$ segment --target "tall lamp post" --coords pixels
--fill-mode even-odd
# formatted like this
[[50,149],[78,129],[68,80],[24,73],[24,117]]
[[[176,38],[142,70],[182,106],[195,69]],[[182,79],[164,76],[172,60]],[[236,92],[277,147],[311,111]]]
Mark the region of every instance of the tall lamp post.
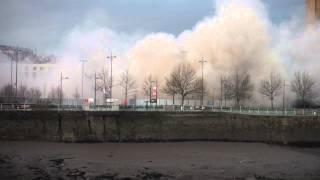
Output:
[[96,72],[95,71],[94,78],[94,104],[96,107],[96,99],[97,85],[96,86],[97,82],[95,82],[99,79],[102,79],[98,77],[97,76]]
[[62,73],[61,71],[60,78],[60,89],[59,104],[59,110],[62,106],[62,92],[63,94],[62,85],[62,81],[70,78],[67,77],[63,77]]
[[202,68],[202,87],[201,102],[201,106],[203,106],[204,96],[204,80],[203,73],[204,63],[208,61],[205,61],[203,57],[202,58],[199,62],[200,64],[201,62]]
[[83,93],[84,79],[84,63],[88,61],[84,60],[86,59],[83,59],[79,61],[82,62],[82,84],[81,88],[82,86],[81,91],[81,99],[83,99]]
[[285,81],[284,79],[283,86],[283,114],[287,113],[286,112],[286,102],[285,97],[286,99],[286,93],[285,95],[286,91],[286,86],[288,86]]
[[112,67],[113,63],[113,59],[114,59],[117,57],[111,54],[113,53],[111,52],[110,56],[107,56],[107,59],[110,59],[111,69],[110,84],[110,103],[111,105],[112,95],[113,79],[113,77],[112,74],[113,76],[112,72],[113,68]]
[[[16,77],[15,88],[16,86],[15,93],[15,97],[18,97],[18,68],[19,56],[21,52],[20,48],[19,50],[18,48],[16,51],[15,49],[14,59],[15,57],[16,65]],[[12,62],[11,65],[12,67]],[[12,82],[12,77],[11,80]],[[11,85],[12,87],[12,84]]]

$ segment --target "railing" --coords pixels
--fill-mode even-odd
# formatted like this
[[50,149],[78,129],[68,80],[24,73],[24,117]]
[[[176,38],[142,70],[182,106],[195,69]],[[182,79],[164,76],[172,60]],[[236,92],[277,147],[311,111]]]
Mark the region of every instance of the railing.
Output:
[[0,103],[0,111],[24,111],[41,110],[64,111],[145,111],[182,112],[220,112],[240,114],[257,115],[280,116],[318,116],[320,113],[320,109],[292,109],[294,108],[284,110],[280,109],[275,109],[256,107],[243,107],[235,108],[231,106],[229,107],[216,107],[208,106],[204,107],[198,106],[175,106],[171,105],[149,106],[130,106],[108,105],[64,105],[60,107],[56,105],[41,105],[29,104],[7,103]]

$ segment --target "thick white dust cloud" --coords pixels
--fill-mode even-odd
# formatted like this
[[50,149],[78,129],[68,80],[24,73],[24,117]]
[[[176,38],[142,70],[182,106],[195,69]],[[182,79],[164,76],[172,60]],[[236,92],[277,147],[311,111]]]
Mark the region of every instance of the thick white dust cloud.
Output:
[[248,1],[231,1],[227,3],[223,3],[219,1],[217,7],[217,12],[215,16],[206,18],[200,22],[191,30],[187,30],[181,33],[177,38],[170,34],[160,33],[148,35],[143,39],[137,42],[135,46],[129,50],[129,57],[133,57],[130,62],[131,66],[139,77],[144,77],[149,74],[162,78],[168,75],[177,62],[183,61],[187,61],[194,65],[200,73],[200,65],[199,61],[202,57],[209,62],[205,66],[205,80],[211,87],[218,86],[218,78],[222,75],[228,75],[236,68],[247,72],[254,76],[253,81],[258,82],[272,70],[285,75],[285,70],[281,60],[274,51],[272,47],[272,38],[269,32],[268,32],[272,25],[267,18],[265,11],[263,4],[256,1],[252,4]]
[[[57,70],[51,78],[58,80],[57,76],[61,71],[70,77],[69,82],[63,86],[70,98],[76,86],[81,90],[81,66],[80,59],[86,59],[85,71],[88,76],[92,75],[95,71],[100,72],[103,67],[111,69],[106,57],[112,50],[117,57],[114,62],[114,97],[121,99],[122,95],[121,89],[118,84],[120,74],[127,69],[133,74],[137,81],[137,88],[140,92],[143,80],[146,76],[151,75],[163,84],[165,77],[169,74],[176,64],[182,61],[187,61],[194,65],[200,75],[201,71],[199,60],[203,58],[208,61],[205,65],[205,80],[210,90],[220,87],[218,80],[221,75],[227,75],[233,72],[235,68],[249,72],[255,84],[255,93],[257,93],[259,81],[268,75],[271,71],[279,73],[289,81],[295,70],[307,70],[313,75],[319,68],[318,58],[319,56],[320,28],[316,26],[305,27],[302,16],[300,20],[293,20],[285,22],[278,26],[271,23],[269,19],[267,10],[262,1],[254,0],[242,0],[224,1],[218,0],[216,4],[216,14],[211,17],[206,17],[195,25],[192,29],[183,31],[177,36],[163,32],[147,34],[140,33],[130,34],[120,33],[101,27],[84,29],[77,27],[70,33],[56,53],[61,55]],[[85,79],[85,97],[93,97],[93,80]],[[253,102],[261,102],[261,95],[255,94]]]

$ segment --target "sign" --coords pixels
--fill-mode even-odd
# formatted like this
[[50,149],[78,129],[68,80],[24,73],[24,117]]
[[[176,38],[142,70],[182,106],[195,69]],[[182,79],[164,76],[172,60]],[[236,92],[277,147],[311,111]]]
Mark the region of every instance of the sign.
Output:
[[111,99],[110,98],[106,99],[106,102],[109,103],[114,103],[118,102],[118,99]]
[[150,103],[157,103],[157,82],[156,81],[152,81],[151,84],[151,96]]
[[89,104],[93,104],[94,103],[94,99],[92,98],[87,98],[86,97],[85,102]]

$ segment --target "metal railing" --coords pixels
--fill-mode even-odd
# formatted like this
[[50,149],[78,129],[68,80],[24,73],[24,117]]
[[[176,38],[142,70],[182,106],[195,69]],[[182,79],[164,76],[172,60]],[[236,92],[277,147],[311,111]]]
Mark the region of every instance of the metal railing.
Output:
[[102,105],[97,105],[85,103],[85,101],[80,99],[63,99],[61,107],[59,104],[59,99],[40,98],[34,99],[29,98],[5,97],[0,97],[0,111],[22,111],[41,110],[64,111],[155,111],[178,112],[220,112],[241,114],[256,115],[281,116],[318,116],[320,113],[320,109],[301,109],[289,108],[284,110],[281,108],[274,108],[274,109],[263,107],[255,107],[241,106],[236,108],[232,106],[225,107],[221,107],[205,106],[206,107],[187,105],[183,106],[177,105],[160,105],[156,106],[144,105],[112,105],[108,104]]
[[284,110],[280,109],[274,109],[259,107],[242,107],[236,108],[231,106],[229,107],[216,107],[208,106],[204,107],[198,106],[180,106],[174,105],[146,106],[136,106],[106,105],[64,105],[60,107],[56,105],[41,105],[35,104],[5,103],[0,103],[0,111],[27,111],[38,110],[61,111],[148,111],[171,112],[220,112],[238,114],[257,115],[280,116],[318,116],[320,113],[320,109],[297,109],[293,108]]

